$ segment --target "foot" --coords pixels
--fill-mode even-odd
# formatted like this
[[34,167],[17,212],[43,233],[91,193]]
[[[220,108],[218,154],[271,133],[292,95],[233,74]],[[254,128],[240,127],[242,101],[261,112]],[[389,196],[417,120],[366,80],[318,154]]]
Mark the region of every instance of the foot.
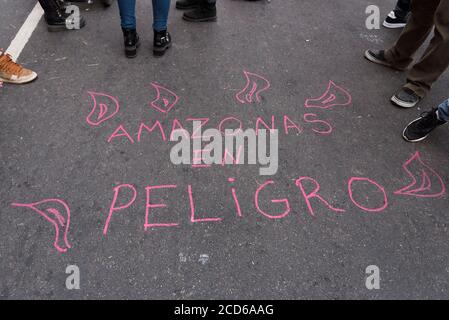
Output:
[[123,34],[124,36],[125,54],[127,58],[135,58],[137,55],[137,49],[139,48],[140,44],[140,40],[139,36],[136,31],[136,29],[128,29],[122,28]]
[[203,22],[216,21],[217,19],[217,13],[215,3],[214,5],[206,4],[208,5],[203,5],[193,10],[185,12],[183,16],[183,19],[187,21],[194,22]]
[[421,97],[417,95],[414,91],[408,88],[403,88],[397,92],[391,99],[391,102],[395,105],[404,108],[410,108],[414,107],[420,102],[421,98]]
[[445,124],[446,122],[438,119],[437,109],[435,108],[428,112],[424,113],[418,118],[413,121],[407,125],[403,132],[403,137],[406,141],[411,142],[417,142],[422,141],[427,138],[430,133],[439,126]]
[[154,41],[153,52],[155,56],[163,56],[167,50],[171,47],[172,43],[171,35],[166,30],[158,32],[154,31]]
[[197,8],[200,6],[200,0],[178,0],[176,3],[176,8],[182,10],[196,9]]
[[383,25],[384,27],[393,29],[394,28],[402,28],[406,26],[407,22],[407,17],[397,17],[394,11],[391,11],[383,23]]
[[9,54],[0,53],[0,82],[10,83],[15,84],[23,84],[31,82],[37,78],[37,74],[33,71],[29,70],[14,62]]
[[374,63],[388,67],[396,70],[403,71],[405,70],[401,69],[394,66],[394,65],[387,61],[385,57],[385,51],[383,50],[366,50],[364,55],[366,59]]

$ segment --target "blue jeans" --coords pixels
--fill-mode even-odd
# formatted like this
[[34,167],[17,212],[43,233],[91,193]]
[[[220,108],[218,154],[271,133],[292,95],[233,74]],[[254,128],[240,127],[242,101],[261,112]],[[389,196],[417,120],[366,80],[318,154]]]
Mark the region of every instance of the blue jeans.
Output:
[[[167,30],[168,18],[169,11],[170,7],[170,0],[152,0],[153,10],[153,29],[156,31],[162,31]],[[121,24],[122,28],[129,29],[136,29],[136,16],[135,12],[136,4],[136,0],[118,0],[119,10],[120,10]]]
[[449,100],[447,100],[438,106],[438,118],[443,121],[449,122]]

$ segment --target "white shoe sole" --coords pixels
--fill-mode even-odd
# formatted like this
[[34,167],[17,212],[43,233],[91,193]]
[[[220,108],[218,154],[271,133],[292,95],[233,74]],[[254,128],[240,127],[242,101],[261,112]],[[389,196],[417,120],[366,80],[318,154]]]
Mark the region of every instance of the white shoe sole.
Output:
[[13,80],[9,79],[5,79],[0,77],[0,81],[5,83],[16,84],[24,84],[29,83],[35,80],[38,76],[34,71],[30,76],[21,79]]
[[404,28],[406,25],[406,23],[398,23],[392,24],[385,21],[383,22],[383,26],[387,28],[392,29]]
[[408,124],[403,131],[402,136],[407,142],[415,143],[420,142],[424,140],[429,136],[427,135],[423,137],[418,139],[412,140],[406,137],[405,133],[408,127],[417,121],[421,120],[422,118],[423,117],[419,117]]
[[408,103],[398,99],[396,96],[394,96],[391,98],[391,102],[395,105],[399,107],[406,108],[412,108],[416,106],[419,102],[419,101],[415,103]]

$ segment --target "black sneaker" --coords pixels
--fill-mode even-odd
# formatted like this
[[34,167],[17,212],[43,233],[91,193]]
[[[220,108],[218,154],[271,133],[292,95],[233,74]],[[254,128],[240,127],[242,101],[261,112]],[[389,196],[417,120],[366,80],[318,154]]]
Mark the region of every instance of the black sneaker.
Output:
[[441,125],[445,124],[446,122],[438,119],[437,113],[437,109],[435,108],[428,112],[424,113],[418,118],[413,121],[404,129],[403,133],[403,137],[406,141],[411,142],[418,142],[426,139],[429,134],[436,128]]
[[136,31],[136,29],[126,29],[122,28],[124,39],[125,50],[125,54],[127,58],[135,58],[137,55],[137,49],[139,48],[140,44],[140,40],[139,36]]
[[408,18],[408,16],[402,17],[397,16],[395,12],[393,11],[391,11],[383,23],[383,25],[384,27],[393,29],[394,28],[402,28],[406,26]]
[[176,3],[176,7],[177,9],[182,10],[195,9],[199,7],[200,5],[201,0],[178,0]]
[[187,21],[194,22],[205,22],[216,21],[217,19],[217,14],[216,5],[214,4],[202,4],[201,6],[196,9],[189,11],[185,12],[183,16],[183,19]]
[[405,70],[396,67],[386,60],[385,55],[385,50],[366,50],[364,56],[365,58],[371,62],[388,67],[396,70],[403,71]]
[[408,88],[403,88],[397,92],[391,99],[391,102],[395,105],[404,108],[410,108],[414,107],[421,101],[421,97],[420,97],[412,90]]
[[155,56],[163,56],[167,50],[171,47],[172,43],[171,35],[165,30],[165,31],[158,32],[154,31],[154,41],[153,52]]

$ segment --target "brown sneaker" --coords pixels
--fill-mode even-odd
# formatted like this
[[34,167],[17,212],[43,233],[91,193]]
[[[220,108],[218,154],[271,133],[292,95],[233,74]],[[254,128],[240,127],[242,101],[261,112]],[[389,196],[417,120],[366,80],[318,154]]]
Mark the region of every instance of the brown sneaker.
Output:
[[17,84],[23,84],[31,82],[37,78],[37,74],[34,72],[23,67],[12,60],[10,55],[5,53],[0,53],[0,82],[10,83]]

